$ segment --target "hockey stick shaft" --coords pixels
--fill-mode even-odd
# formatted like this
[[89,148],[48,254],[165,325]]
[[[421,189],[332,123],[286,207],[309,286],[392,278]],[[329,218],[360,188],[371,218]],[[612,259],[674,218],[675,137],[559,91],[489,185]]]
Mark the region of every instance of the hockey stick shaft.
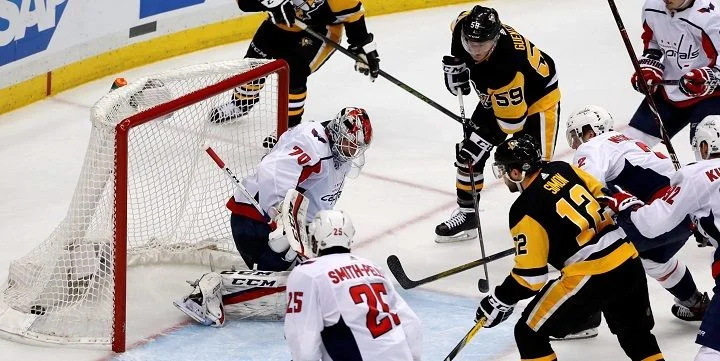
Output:
[[459,353],[471,340],[484,325],[487,320],[485,316],[480,319],[476,323],[453,349],[443,361],[452,361]]
[[[378,74],[429,105],[462,124],[464,123],[464,117],[460,117],[441,105],[421,93],[393,76],[380,69]],[[341,45],[336,42],[317,32],[309,27],[301,21],[296,19],[295,24],[309,34],[314,37],[320,40],[354,60],[360,62],[367,64],[364,60]]]
[[258,202],[250,194],[245,188],[242,183],[232,171],[229,167],[226,166],[224,162],[212,148],[208,147],[206,150],[207,154],[210,156],[220,169],[224,170],[225,174],[234,182],[237,188],[247,199],[260,213],[261,215],[265,214]]
[[[476,221],[477,235],[481,249],[481,254],[482,258],[486,258],[485,250],[479,214],[478,197],[478,193],[475,187],[476,187],[473,163],[472,159],[469,159],[467,163],[469,177],[470,179],[471,195],[473,199],[474,215]],[[464,123],[464,128],[467,128],[466,124],[470,124],[471,120],[465,118],[465,110],[462,90],[460,88],[456,88],[457,95],[460,113],[462,119],[466,119]],[[487,264],[486,262],[483,266],[484,270],[484,282],[480,281],[478,284],[482,284],[480,291],[484,293],[489,290],[489,276]],[[469,138],[468,131],[464,131],[465,141],[469,142]]]
[[439,273],[419,280],[411,280],[407,275],[399,259],[396,255],[390,255],[387,259],[387,263],[388,267],[400,285],[405,289],[410,289],[431,282],[483,265],[503,258],[515,254],[515,248],[511,248],[494,254],[487,257],[476,260]]
[[640,78],[639,84],[641,92],[645,95],[646,101],[657,124],[662,141],[664,142],[674,166],[676,170],[680,168],[680,164],[673,146],[672,145],[666,131],[654,100],[651,94],[641,69],[630,40],[619,13],[614,0],[608,0],[608,2],[627,51],[630,57],[631,61],[636,73]]

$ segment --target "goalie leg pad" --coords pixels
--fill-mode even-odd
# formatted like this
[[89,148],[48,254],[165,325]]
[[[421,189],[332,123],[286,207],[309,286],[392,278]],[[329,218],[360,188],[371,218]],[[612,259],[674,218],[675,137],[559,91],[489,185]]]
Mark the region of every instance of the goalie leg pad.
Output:
[[222,298],[222,291],[223,285],[221,275],[215,272],[211,272],[202,276],[200,280],[192,284],[194,288],[190,295],[180,300],[173,302],[176,307],[196,321],[206,326],[219,327],[223,326],[225,321],[225,313]]

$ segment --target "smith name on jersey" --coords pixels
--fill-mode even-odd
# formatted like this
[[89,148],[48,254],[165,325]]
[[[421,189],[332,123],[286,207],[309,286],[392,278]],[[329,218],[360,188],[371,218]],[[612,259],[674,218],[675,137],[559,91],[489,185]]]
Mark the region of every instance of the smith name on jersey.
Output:
[[[670,80],[680,79],[684,74],[694,69],[704,67],[717,67],[718,53],[720,49],[720,10],[716,1],[704,0],[695,0],[693,6],[681,11],[667,10],[664,0],[647,0],[643,8],[642,16],[644,49],[659,49],[664,53],[663,62],[664,67],[663,79]],[[664,97],[682,107],[692,105],[705,97],[698,97],[691,98],[681,92],[677,85],[667,85],[662,88]],[[720,90],[705,96],[720,96]]]
[[[346,175],[351,170],[351,162],[338,163],[334,160],[324,124],[319,122],[305,122],[289,130],[280,137],[270,153],[265,156],[256,168],[256,173],[244,178],[242,182],[247,191],[254,196],[267,215],[270,208],[281,202],[289,189],[296,189],[304,195],[309,202],[306,221],[311,222],[318,211],[332,209],[337,201],[342,191]],[[267,221],[258,214],[240,191],[236,190],[234,195],[228,202],[227,206],[233,213],[240,214],[262,221]]]
[[[618,227],[597,201],[596,197],[602,195],[602,186],[599,181],[581,169],[564,162],[550,162],[544,165],[531,184],[520,195],[511,208],[509,216],[510,229],[516,249],[515,264],[509,276],[494,292],[501,301],[511,304],[534,295],[544,286],[548,278],[548,264],[563,272],[564,276],[586,275],[590,276],[610,271],[630,258],[637,257],[637,252],[633,245],[627,241],[624,231]],[[554,212],[549,212],[550,204]]]
[[464,50],[461,38],[462,23],[470,12],[465,11],[451,25],[452,35],[451,54],[465,61],[470,71],[470,78],[483,106],[488,109],[492,109],[499,124],[503,131],[509,134],[522,130],[527,116],[548,110],[560,100],[557,75],[554,61],[528,40],[508,25],[503,25],[496,47],[488,59],[480,63],[475,63],[471,56]]

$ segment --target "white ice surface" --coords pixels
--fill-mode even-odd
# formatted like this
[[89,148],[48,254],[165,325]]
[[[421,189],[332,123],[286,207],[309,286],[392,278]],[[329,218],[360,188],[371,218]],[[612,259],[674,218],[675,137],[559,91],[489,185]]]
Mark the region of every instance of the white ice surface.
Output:
[[[446,218],[455,206],[453,147],[463,134],[457,123],[384,79],[371,83],[352,71],[352,61],[338,53],[310,78],[305,119],[329,120],[342,106],[365,106],[373,121],[375,140],[367,155],[367,164],[361,177],[348,183],[338,206],[351,213],[357,230],[356,252],[383,265],[389,254],[398,255],[412,278],[420,278],[481,257],[477,241],[441,245],[433,242],[433,227]],[[64,216],[76,183],[90,131],[89,107],[105,93],[116,75],[132,79],[178,66],[243,57],[248,43],[242,42],[167,60],[94,81],[0,117],[0,280],[6,280],[8,265],[44,239]],[[574,1],[490,0],[483,4],[498,8],[501,17],[555,59],[559,70],[563,113],[556,158],[571,159],[562,128],[568,112],[589,103],[605,106],[615,115],[617,125],[625,125],[642,98],[629,87],[632,67],[608,7],[604,1]],[[134,348],[135,342],[143,343],[186,320],[169,303],[189,289],[183,280],[197,277],[198,268],[132,270],[129,282],[136,285],[129,299],[128,352],[117,360],[236,360],[289,359],[278,324],[238,323],[219,331],[189,326]],[[449,109],[457,111],[457,100],[444,89],[440,60],[449,51],[449,24],[468,4],[369,18],[368,27],[375,33],[383,69]],[[426,290],[404,292],[425,323],[426,360],[443,358],[471,326],[475,302],[480,298],[476,284],[481,268],[426,285]],[[699,324],[681,322],[668,313],[673,298],[652,280],[648,280],[656,322],[655,333],[667,360],[691,360],[697,349],[693,338]],[[482,226],[488,254],[513,246],[507,228],[507,212],[514,198],[486,169],[486,187],[482,193]],[[108,351],[97,351],[29,346],[0,339],[0,360],[86,361],[114,358]],[[510,321],[498,329],[483,329],[457,359],[517,360]],[[605,326],[597,339],[553,344],[561,360],[622,360],[626,357]],[[702,290],[712,289],[709,269],[711,250],[696,248],[691,241],[681,252]],[[617,2],[636,49],[640,49],[640,0]],[[502,281],[512,266],[509,258],[489,264],[492,286]],[[693,161],[685,130],[673,140],[682,163]],[[166,276],[166,284],[143,284],[148,272]],[[466,104],[469,114],[478,100],[466,96]]]

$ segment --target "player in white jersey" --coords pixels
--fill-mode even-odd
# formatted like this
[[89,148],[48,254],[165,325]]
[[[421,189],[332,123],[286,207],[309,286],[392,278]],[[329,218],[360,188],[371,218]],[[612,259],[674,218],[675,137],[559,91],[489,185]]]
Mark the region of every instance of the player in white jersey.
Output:
[[[605,109],[593,105],[589,105],[571,114],[568,119],[566,133],[569,146],[576,150],[573,163],[599,180],[605,188],[613,188],[617,186],[635,195],[641,200],[648,204],[663,196],[670,187],[670,179],[675,173],[675,169],[671,161],[662,153],[652,152],[646,144],[613,130],[614,124],[613,118]],[[671,311],[676,317],[688,321],[701,321],[709,300],[707,295],[699,291],[688,268],[675,256],[692,234],[691,220],[688,218],[673,229],[652,239],[632,231],[632,229],[626,231],[638,251],[647,274],[655,279],[675,297],[678,304],[672,306]]]
[[[609,206],[619,214],[618,218],[621,222],[632,223],[640,233],[651,238],[668,231],[684,221],[688,213],[700,232],[704,234],[717,249],[720,238],[720,219],[716,218],[716,213],[720,213],[720,116],[707,116],[697,127],[693,143],[698,162],[681,168],[670,180],[671,189],[658,201],[645,205],[633,195],[625,192],[618,192],[609,199]],[[720,299],[717,294],[720,284],[720,252],[716,249],[712,266],[712,274],[715,280],[715,293],[706,312],[697,335],[696,342],[702,346],[695,359],[697,361],[720,361]]]
[[369,261],[350,253],[354,232],[354,228],[348,216],[341,211],[319,211],[309,228],[309,238],[300,244],[294,243],[292,247],[309,259],[292,269],[287,282],[287,306],[284,329],[293,360],[300,361],[330,360],[357,361],[366,360],[405,361],[421,359],[421,332],[419,319],[397,292],[380,267]]
[[[256,168],[256,172],[242,180],[243,186],[262,210],[262,214],[241,191],[237,190],[227,203],[231,215],[230,220],[233,237],[238,250],[250,271],[240,270],[207,273],[194,283],[192,293],[173,304],[197,321],[206,325],[221,326],[224,322],[224,306],[244,302],[282,292],[288,271],[296,262],[297,253],[289,246],[288,233],[293,225],[281,228],[281,203],[295,203],[295,195],[299,192],[306,216],[301,222],[310,222],[318,211],[332,209],[341,194],[346,176],[359,172],[364,162],[364,153],[372,140],[372,129],[369,117],[363,108],[348,107],[341,110],[334,119],[328,122],[306,122],[298,125],[280,136],[277,143]],[[213,301],[221,296],[223,301]]]
[[[720,108],[720,69],[717,64],[720,47],[720,10],[718,0],[646,0],[642,14],[644,52],[639,62],[643,76],[651,92],[669,137],[674,136],[689,123],[691,125],[690,140],[698,122],[708,115],[716,114],[716,109]],[[645,99],[640,105],[630,122],[631,128],[624,132],[630,137],[644,142],[652,148],[660,141],[659,128]],[[633,74],[631,81],[634,88],[640,92],[640,76]],[[679,84],[668,84],[660,86],[663,81],[679,81]]]

